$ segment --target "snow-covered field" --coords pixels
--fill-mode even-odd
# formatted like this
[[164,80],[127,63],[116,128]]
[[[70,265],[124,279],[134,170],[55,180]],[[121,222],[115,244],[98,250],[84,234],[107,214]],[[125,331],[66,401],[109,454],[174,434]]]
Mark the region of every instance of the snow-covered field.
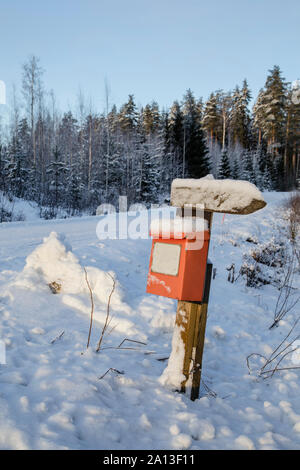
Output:
[[[300,371],[288,370],[276,373],[270,380],[258,379],[256,373],[249,374],[245,358],[252,352],[269,355],[288,333],[299,313],[296,306],[280,323],[278,327],[271,330],[278,291],[272,284],[255,289],[246,285],[242,276],[234,283],[227,282],[227,267],[234,263],[238,272],[244,254],[255,246],[248,239],[262,243],[270,241],[279,226],[284,237],[285,223],[279,216],[279,207],[286,197],[282,194],[266,193],[267,208],[248,216],[215,214],[209,255],[216,269],[216,278],[212,281],[203,366],[201,399],[191,402],[186,396],[164,388],[159,380],[167,364],[163,359],[169,356],[176,311],[176,301],[145,294],[151,240],[98,240],[95,228],[100,217],[85,217],[62,220],[42,221],[30,216],[27,221],[0,224],[0,339],[6,343],[6,364],[0,365],[0,449],[300,449]],[[95,352],[106,315],[107,301],[112,285],[112,275],[116,280],[116,288],[111,299],[111,322],[99,353]],[[83,267],[87,270],[95,301],[95,318],[90,347],[86,349],[91,309],[90,296],[85,279]],[[62,284],[61,292],[54,296],[47,284],[53,280]],[[283,365],[294,366],[288,355]],[[299,275],[293,281],[299,289]],[[125,338],[141,343],[126,341],[118,348]]]

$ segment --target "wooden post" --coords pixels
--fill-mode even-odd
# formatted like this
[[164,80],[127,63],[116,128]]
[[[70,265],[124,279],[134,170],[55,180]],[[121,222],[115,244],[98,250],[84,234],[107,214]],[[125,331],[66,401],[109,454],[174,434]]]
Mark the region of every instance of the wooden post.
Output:
[[[178,301],[176,320],[176,325],[181,329],[181,338],[184,344],[185,349],[182,372],[185,377],[181,384],[181,392],[185,393],[189,391],[191,400],[199,398],[200,385],[202,368],[202,359],[204,347],[205,334],[210,287],[212,272],[212,264],[207,262],[203,300],[199,302]],[[212,218],[213,213],[205,211],[204,216],[208,223],[209,232],[211,232]],[[179,215],[179,211],[176,213]]]
[[209,294],[212,270],[212,264],[209,262],[207,266],[204,295],[202,302],[196,302],[178,301],[176,320],[176,324],[181,330],[181,338],[185,346],[185,352],[183,364],[183,374],[186,378],[181,384],[181,391],[184,393],[190,390],[190,398],[193,400],[197,399],[199,395],[202,367],[202,359],[204,346],[206,325]]

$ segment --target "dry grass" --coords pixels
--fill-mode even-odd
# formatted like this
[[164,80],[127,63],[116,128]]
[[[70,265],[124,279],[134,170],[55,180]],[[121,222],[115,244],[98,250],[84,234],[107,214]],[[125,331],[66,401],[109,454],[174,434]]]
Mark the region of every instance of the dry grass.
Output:
[[114,278],[112,277],[110,273],[107,273],[112,280],[113,284],[112,283],[112,288],[108,299],[106,316],[105,321],[100,337],[97,347],[96,352],[99,352],[101,348],[101,346],[103,339],[104,336],[110,323],[110,306],[111,298],[115,289],[116,282]]

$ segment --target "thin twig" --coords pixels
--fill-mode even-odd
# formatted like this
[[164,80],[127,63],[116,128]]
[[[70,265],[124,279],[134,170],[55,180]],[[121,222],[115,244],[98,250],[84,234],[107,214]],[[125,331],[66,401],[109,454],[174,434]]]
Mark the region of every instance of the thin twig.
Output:
[[246,359],[247,365],[249,372],[250,373],[251,373],[251,369],[249,359],[254,356],[260,357],[264,359],[267,362],[268,361],[266,357],[261,354],[257,353],[250,353],[252,354],[248,355]]
[[119,344],[118,348],[120,348],[126,341],[140,344],[145,345],[146,345],[148,344],[140,341],[134,340],[133,340],[126,338]]
[[[299,334],[294,340],[287,344],[276,356],[272,357],[272,356],[275,352],[274,351],[265,365],[261,370],[263,370],[265,369],[267,365],[271,364],[274,360],[285,352],[299,337]],[[281,358],[278,364],[277,365],[281,362],[282,358]],[[291,351],[287,353],[288,355]]]
[[[292,370],[300,369],[300,366],[292,366],[294,367],[278,368],[277,367],[274,369],[262,372],[261,374],[267,374],[271,372],[273,372],[273,373],[277,371]],[[273,375],[272,373],[271,377]]]
[[122,348],[111,346],[106,346],[108,347],[103,347],[102,346],[101,351],[108,350],[122,350],[120,351],[126,350],[137,351],[141,352],[145,355],[156,354],[156,351],[144,351],[140,349],[142,348],[126,347],[120,347]]
[[202,378],[202,384],[204,388],[208,395],[209,396],[214,397],[212,398],[217,398],[217,396],[218,396],[216,392],[211,389],[205,382]]
[[295,260],[296,254],[294,249],[293,254],[288,260],[288,266],[277,300],[275,308],[274,321],[269,328],[270,329],[274,328],[282,319],[287,313],[293,309],[300,300],[300,295],[294,302],[290,303],[289,302],[292,290],[294,289],[293,284],[294,270]]
[[94,306],[93,294],[88,278],[86,269],[84,266],[85,277],[86,283],[88,287],[90,294],[91,304],[91,308],[90,323],[88,337],[87,345],[87,349],[88,349],[90,342],[91,333],[92,329],[93,322]]
[[113,371],[117,373],[117,374],[124,375],[124,371],[120,371],[114,368],[109,368],[103,375],[98,378],[98,380],[100,380],[104,378],[110,371]]
[[108,331],[107,335],[111,335],[113,331],[114,331],[117,326],[117,324],[115,324],[115,325],[111,327],[112,328]]
[[275,367],[273,372],[271,373],[270,377],[272,377],[276,371],[277,370],[279,370],[278,366],[279,366],[282,361],[283,361],[286,356],[294,352],[300,348],[297,347],[285,353],[277,363]]
[[[285,368],[280,368],[279,366],[286,357],[300,348],[297,346],[292,349],[288,350],[295,342],[300,336],[299,334],[292,340],[285,344],[287,340],[290,336],[294,330],[300,319],[299,317],[294,324],[288,333],[278,346],[273,351],[268,358],[258,353],[253,353],[248,356],[246,360],[248,369],[251,375],[250,358],[256,356],[261,358],[265,361],[262,367],[257,369],[256,372],[257,376],[260,377],[264,375],[267,376],[263,378],[272,378],[275,372],[282,370],[300,369],[296,366]],[[276,359],[276,365],[270,370],[270,364],[274,362]]]
[[[269,360],[271,360],[275,353],[276,355],[277,351],[279,351],[281,347],[284,343],[290,336],[293,331],[298,323],[300,319],[300,317],[297,318],[299,319],[297,319],[292,327],[289,332],[279,345],[272,353],[267,361],[268,362],[272,362]],[[289,344],[291,345],[295,340],[294,340]],[[282,353],[280,351],[279,353],[276,357]],[[298,337],[297,335],[297,337],[296,340]]]
[[64,331],[63,331],[59,334],[61,335],[59,335],[51,341],[51,344],[54,344],[58,339],[59,341],[64,334]]

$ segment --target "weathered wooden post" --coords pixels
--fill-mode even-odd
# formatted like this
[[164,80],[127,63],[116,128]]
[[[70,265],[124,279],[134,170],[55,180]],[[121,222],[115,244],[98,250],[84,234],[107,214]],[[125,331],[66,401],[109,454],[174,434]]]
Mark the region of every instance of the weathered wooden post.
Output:
[[[177,179],[172,182],[171,195],[171,205],[177,207],[177,217],[165,232],[160,224],[155,223],[151,228],[151,235],[154,237],[152,247],[147,285],[147,292],[178,299],[178,303],[174,334],[172,344],[172,350],[167,367],[163,375],[163,381],[171,383],[174,389],[189,393],[192,400],[198,399],[199,395],[206,324],[212,268],[212,264],[208,260],[208,250],[212,224],[213,212],[217,212],[233,214],[249,214],[263,208],[266,204],[259,190],[252,184],[245,181],[227,180],[217,180],[210,176],[200,179]],[[178,221],[181,221],[181,230],[178,230]]]

